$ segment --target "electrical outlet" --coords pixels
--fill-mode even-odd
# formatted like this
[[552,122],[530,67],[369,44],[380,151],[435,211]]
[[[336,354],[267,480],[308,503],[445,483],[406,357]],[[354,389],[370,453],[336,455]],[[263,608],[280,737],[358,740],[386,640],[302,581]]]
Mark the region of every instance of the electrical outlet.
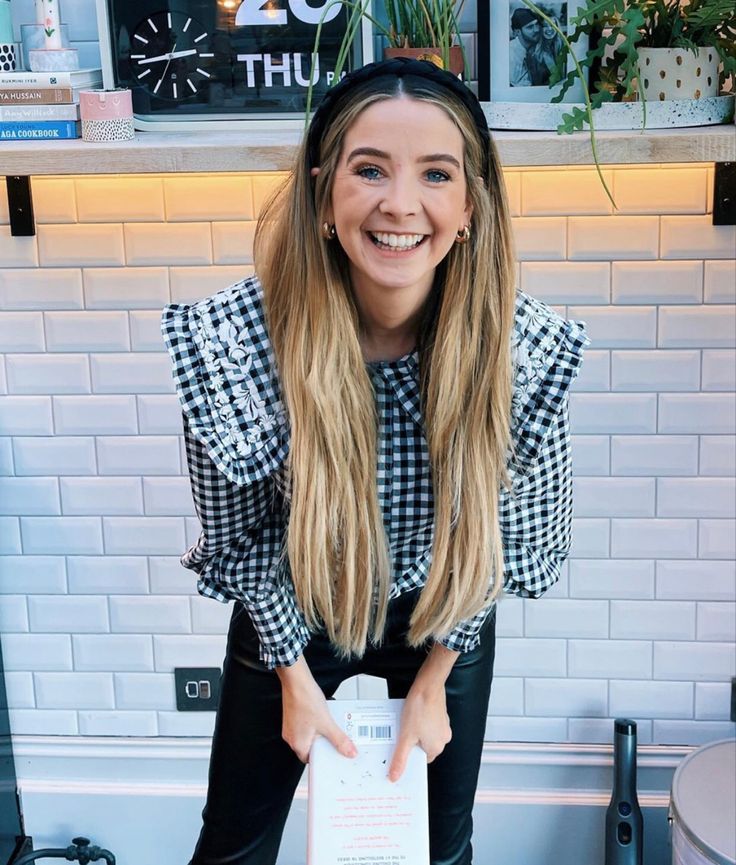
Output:
[[174,668],[177,711],[216,711],[219,699],[221,672],[220,668]]

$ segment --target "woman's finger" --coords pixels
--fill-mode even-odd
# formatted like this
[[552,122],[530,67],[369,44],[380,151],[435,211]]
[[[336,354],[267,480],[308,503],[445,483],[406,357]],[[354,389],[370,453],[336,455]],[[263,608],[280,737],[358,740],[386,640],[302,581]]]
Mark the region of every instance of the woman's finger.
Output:
[[395,750],[388,773],[388,780],[394,783],[400,779],[405,770],[409,752],[413,744],[404,738],[400,738]]
[[356,757],[358,752],[356,746],[350,738],[335,722],[331,722],[327,729],[322,733],[331,743],[336,750],[345,757],[352,758]]

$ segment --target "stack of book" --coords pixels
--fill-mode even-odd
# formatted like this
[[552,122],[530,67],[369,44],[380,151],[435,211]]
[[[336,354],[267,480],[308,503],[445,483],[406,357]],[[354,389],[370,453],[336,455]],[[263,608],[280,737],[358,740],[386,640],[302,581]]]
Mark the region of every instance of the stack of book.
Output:
[[0,142],[7,140],[52,140],[77,138],[80,134],[79,90],[102,88],[102,75],[100,69],[81,69],[67,72],[14,72],[0,73]]

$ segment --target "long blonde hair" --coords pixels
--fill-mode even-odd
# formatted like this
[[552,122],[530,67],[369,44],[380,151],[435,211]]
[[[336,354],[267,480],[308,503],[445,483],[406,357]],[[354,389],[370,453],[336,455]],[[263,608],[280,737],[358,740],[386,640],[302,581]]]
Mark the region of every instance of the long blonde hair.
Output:
[[428,82],[396,78],[383,92],[361,92],[333,118],[322,134],[318,177],[310,177],[306,136],[292,173],[260,213],[255,238],[255,266],[263,287],[266,318],[290,425],[290,451],[286,479],[288,518],[286,550],[296,595],[309,627],[322,626],[341,655],[362,655],[369,639],[379,645],[385,625],[392,564],[377,494],[377,421],[374,394],[359,342],[360,323],[350,284],[348,261],[337,240],[326,242],[321,233],[346,132],[361,112],[377,101],[403,95],[440,106],[460,129],[465,142],[464,169],[474,217],[470,242],[454,246],[438,268],[418,338],[421,397],[433,486],[434,532],[430,570],[411,619],[407,640],[413,647],[443,636],[498,594],[503,583],[503,554],[498,517],[499,484],[510,485],[506,469],[512,387],[510,336],[513,324],[515,268],[512,235],[500,160],[493,140],[486,152],[469,111],[454,95]]

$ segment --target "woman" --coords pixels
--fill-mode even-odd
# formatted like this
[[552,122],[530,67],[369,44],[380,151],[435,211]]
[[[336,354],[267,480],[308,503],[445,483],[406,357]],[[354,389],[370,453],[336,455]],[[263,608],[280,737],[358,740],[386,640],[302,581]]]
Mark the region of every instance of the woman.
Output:
[[[533,85],[548,85],[551,71],[555,68],[557,58],[563,47],[563,39],[548,21],[542,21],[539,41],[529,49],[527,60]],[[556,26],[562,29],[563,25],[558,17],[549,12],[549,16]]]
[[167,306],[162,323],[182,404],[190,478],[203,533],[181,562],[199,574],[198,592],[223,601],[235,599],[221,686],[203,826],[191,865],[274,865],[291,801],[315,736],[324,735],[345,756],[355,755],[354,745],[332,720],[325,702],[345,679],[360,673],[384,677],[391,697],[405,698],[400,735],[388,774],[400,778],[410,749],[417,744],[428,753],[431,865],[468,865],[472,860],[472,816],[493,668],[496,598],[501,589],[536,597],[555,581],[570,544],[571,495],[567,395],[588,341],[582,327],[514,289],[513,245],[501,167],[479,103],[461,81],[426,62],[401,59],[376,63],[350,74],[330,90],[314,116],[292,174],[258,220],[254,277],[194,304]]

